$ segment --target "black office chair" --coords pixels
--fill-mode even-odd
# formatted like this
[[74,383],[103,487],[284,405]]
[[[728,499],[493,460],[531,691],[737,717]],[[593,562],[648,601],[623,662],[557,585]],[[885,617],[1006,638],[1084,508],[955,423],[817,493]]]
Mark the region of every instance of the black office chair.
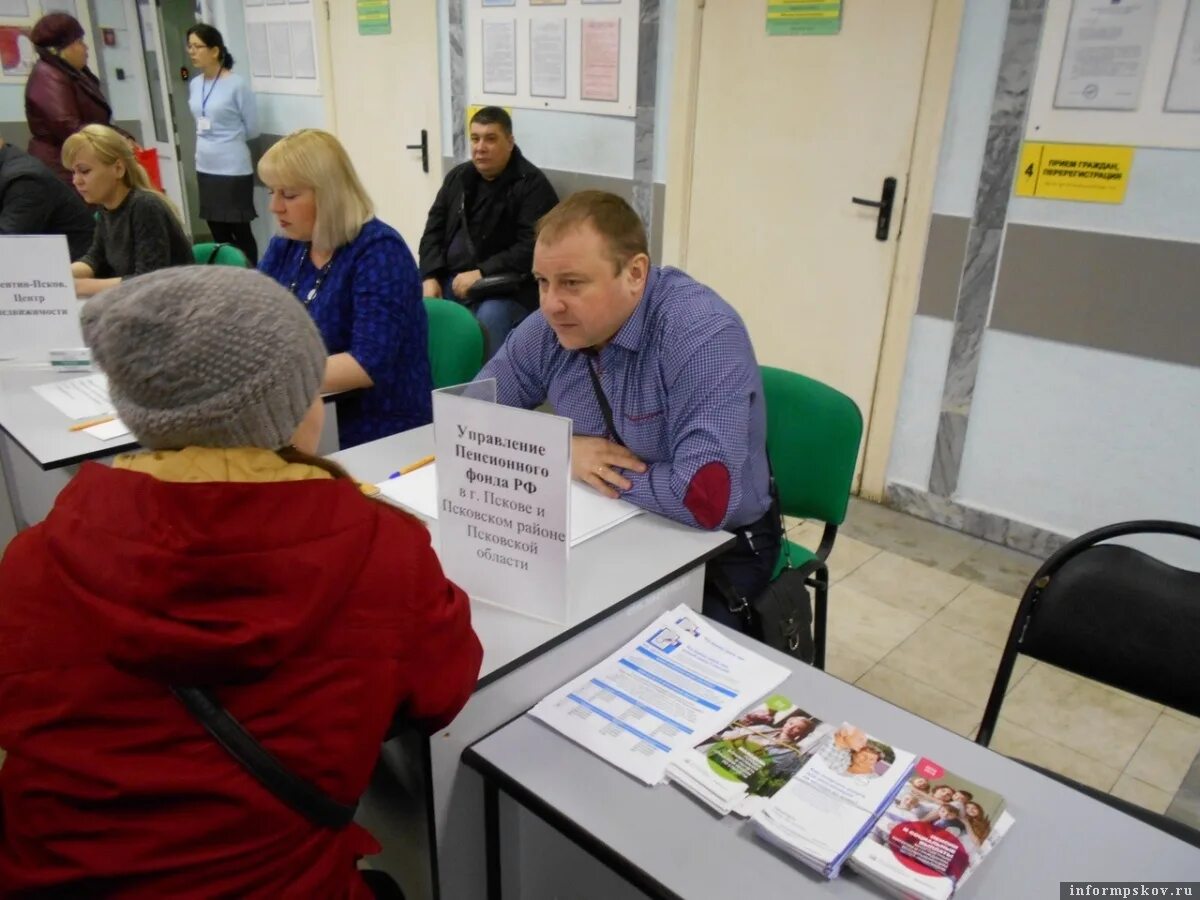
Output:
[[[1084,534],[1054,553],[1036,572],[1021,598],[975,742],[987,747],[991,741],[1018,652],[1082,676],[1194,715],[1200,715],[1200,594],[1200,573],[1177,568],[1132,548],[1103,542],[1133,534],[1167,534],[1200,540],[1200,527],[1171,521],[1145,520],[1110,525]],[[1200,831],[1029,763],[1023,764],[1196,846],[1200,846]]]

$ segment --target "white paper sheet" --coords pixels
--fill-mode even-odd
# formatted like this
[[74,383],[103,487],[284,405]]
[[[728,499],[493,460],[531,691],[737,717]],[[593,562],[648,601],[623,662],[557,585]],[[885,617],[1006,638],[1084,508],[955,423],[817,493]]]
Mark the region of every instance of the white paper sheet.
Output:
[[285,22],[271,22],[266,25],[268,45],[270,49],[271,75],[276,78],[293,78],[293,64],[289,24]]
[[111,421],[90,427],[82,430],[85,434],[104,442],[126,437],[131,435],[130,428],[118,418]]
[[553,19],[538,19],[530,21],[530,95],[553,98],[566,98],[566,18]]
[[33,391],[71,419],[82,419],[93,418],[111,414],[115,411],[108,393],[107,381],[104,375],[98,373],[88,376],[52,382],[32,387]]
[[1158,9],[1158,0],[1125,0],[1115,3],[1110,0],[1074,0],[1055,98],[1056,108],[1136,110],[1139,104],[1141,87],[1150,52]]
[[620,19],[593,20],[586,19],[581,22],[581,56],[580,93],[581,99],[616,102],[619,98],[620,48]]
[[291,45],[294,77],[298,79],[315,79],[317,75],[317,70],[311,25],[307,22],[290,22],[289,26],[291,34]]
[[1200,113],[1200,0],[1190,0],[1177,51],[1165,104],[1166,112]]
[[[641,509],[625,501],[605,497],[587,486],[573,482],[571,486],[570,545],[575,546],[641,513]],[[427,518],[438,519],[436,464],[430,464],[407,474],[381,482],[378,486],[383,496],[391,501]]]
[[571,485],[570,530],[570,546],[575,546],[633,517],[642,513],[641,509],[625,501],[603,496],[590,487],[573,481]]
[[782,682],[790,671],[720,634],[713,625],[682,604],[659,618],[614,654],[540,701],[529,713],[623,771],[647,784],[660,784],[673,755],[689,750],[700,736],[710,734]]
[[384,497],[393,502],[429,519],[438,519],[436,464],[430,464],[409,473],[380,482],[378,486]]
[[271,77],[270,53],[266,25],[262,23],[247,23],[247,36],[252,74],[257,77]]
[[482,24],[482,59],[483,93],[516,94],[516,19],[485,19]]

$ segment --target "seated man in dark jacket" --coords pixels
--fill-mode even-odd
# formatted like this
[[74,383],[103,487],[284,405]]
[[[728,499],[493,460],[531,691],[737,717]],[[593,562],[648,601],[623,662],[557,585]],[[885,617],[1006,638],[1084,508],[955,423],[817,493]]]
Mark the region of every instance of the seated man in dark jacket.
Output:
[[[538,291],[531,275],[535,225],[539,219],[559,202],[556,193],[542,172],[525,158],[514,143],[511,118],[501,107],[485,107],[476,112],[470,121],[471,162],[457,165],[446,177],[431,208],[418,253],[424,296],[453,298],[468,304],[486,330],[488,359],[501,347],[508,333],[538,305]],[[499,275],[513,276],[511,283],[486,292],[479,298],[467,293],[479,279]]]
[[95,228],[95,219],[76,191],[66,185],[40,161],[0,138],[0,235],[46,235],[61,234],[67,237],[71,261],[81,256],[89,249]]

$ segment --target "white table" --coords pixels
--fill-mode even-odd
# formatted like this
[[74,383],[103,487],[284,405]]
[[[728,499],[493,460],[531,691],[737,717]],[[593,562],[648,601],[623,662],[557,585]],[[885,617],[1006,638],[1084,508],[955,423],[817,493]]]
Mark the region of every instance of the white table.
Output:
[[[721,900],[742,897],[872,897],[887,896],[847,869],[832,883],[755,836],[751,824],[732,815],[720,818],[673,784],[648,788],[537,721],[523,715],[471,747],[464,756],[467,764],[486,774],[488,793],[502,792],[491,818],[492,884],[487,896],[520,898],[569,897],[573,900],[616,900],[645,897]],[[1015,825],[955,898],[1057,898],[1061,881],[1194,881],[1200,878],[1200,851],[1081,793],[837,679],[761,646],[759,651],[793,670],[778,691],[828,721],[850,721],[902,748],[929,758],[1005,796]],[[632,627],[617,640],[588,648],[588,657],[605,657],[636,632]]]
[[32,390],[33,386],[79,376],[52,369],[49,364],[23,364],[7,363],[0,366],[0,461],[16,528],[21,529],[44,518],[58,493],[68,482],[83,461],[104,460],[138,446],[132,436],[104,442],[82,432],[68,431],[72,421]]
[[[369,862],[397,877],[410,898],[481,898],[485,889],[483,795],[478,777],[461,767],[460,754],[470,744],[526,709],[555,687],[602,657],[608,649],[682,601],[698,610],[702,598],[703,564],[734,540],[728,533],[699,531],[649,514],[636,517],[571,549],[567,582],[574,613],[567,625],[555,625],[472,600],[472,622],[484,648],[483,667],[475,694],[452,724],[430,738],[408,733],[386,744],[372,784],[361,804],[358,818],[385,846],[384,852]],[[433,452],[432,427],[428,426],[332,455],[360,481],[379,482],[403,466]],[[437,547],[437,521],[428,523]]]
[[[105,442],[84,433],[68,431],[73,421],[32,390],[34,386],[75,377],[81,374],[52,369],[49,363],[0,363],[0,463],[15,524],[18,530],[39,521],[48,513],[58,493],[76,472],[80,464],[88,460],[109,461],[116,455],[139,447],[132,435]],[[326,420],[321,439],[321,453],[328,453],[337,450],[336,404],[329,402],[338,395],[326,395]]]

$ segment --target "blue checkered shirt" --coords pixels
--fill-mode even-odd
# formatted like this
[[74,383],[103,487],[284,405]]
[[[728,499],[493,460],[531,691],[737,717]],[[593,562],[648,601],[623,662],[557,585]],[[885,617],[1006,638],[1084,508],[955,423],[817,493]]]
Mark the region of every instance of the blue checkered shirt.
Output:
[[[623,472],[633,486],[623,497],[641,507],[694,527],[699,524],[683,502],[694,475],[706,464],[723,463],[730,476],[730,500],[719,527],[732,530],[760,519],[769,507],[765,409],[761,376],[748,334],[738,314],[712,290],[677,269],[652,267],[643,296],[631,316],[594,360],[622,442],[649,467],[646,473]],[[575,435],[609,436],[587,369],[589,359],[581,352],[565,350],[539,311],[525,319],[478,377],[496,379],[498,402],[531,409],[549,400],[558,414],[572,418]]]

